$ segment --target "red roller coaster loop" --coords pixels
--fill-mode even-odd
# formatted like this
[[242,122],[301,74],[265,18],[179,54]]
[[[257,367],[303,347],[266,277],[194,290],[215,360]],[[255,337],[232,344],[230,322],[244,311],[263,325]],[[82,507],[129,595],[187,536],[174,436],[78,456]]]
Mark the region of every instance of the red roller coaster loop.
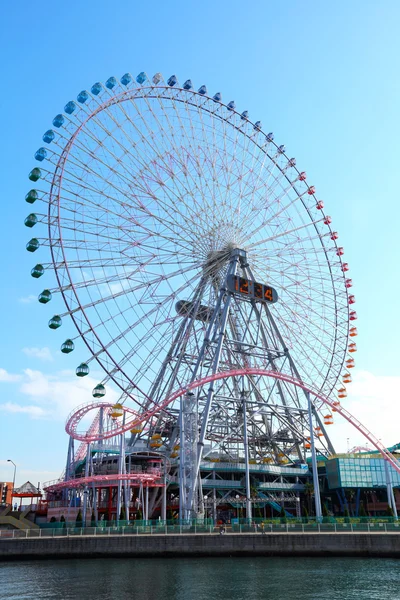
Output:
[[161,480],[161,474],[159,471],[154,473],[137,473],[121,474],[95,475],[62,481],[48,482],[44,484],[44,489],[48,492],[54,492],[66,488],[71,489],[82,488],[90,484],[102,485],[100,487],[115,486],[117,481],[128,481],[132,485],[139,485],[155,487],[163,487],[164,485]]
[[105,439],[121,434],[146,421],[151,417],[188,392],[215,381],[236,376],[256,375],[280,380],[294,385],[301,388],[330,407],[340,414],[368,440],[393,467],[400,474],[400,464],[397,460],[384,446],[361,422],[342,406],[334,406],[333,401],[326,398],[301,381],[285,374],[258,368],[241,368],[217,373],[198,380],[175,392],[163,402],[141,414],[139,419],[136,412],[126,407],[122,407],[127,413],[136,415],[134,419],[124,424],[118,423],[112,432],[104,432],[100,437],[100,433],[95,438],[76,433],[76,426],[84,415],[92,409],[105,403],[91,403],[81,407],[70,416],[66,424],[66,431],[74,438],[86,442]]

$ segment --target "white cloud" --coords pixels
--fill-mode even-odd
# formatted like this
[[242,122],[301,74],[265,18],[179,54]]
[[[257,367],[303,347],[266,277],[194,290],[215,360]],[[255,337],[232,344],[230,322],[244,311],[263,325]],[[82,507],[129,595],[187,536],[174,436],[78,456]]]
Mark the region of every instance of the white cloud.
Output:
[[[93,400],[92,393],[93,388],[98,384],[101,378],[95,379],[96,374],[79,379],[72,370],[63,370],[50,375],[39,370],[25,369],[22,374],[10,374],[4,369],[0,369],[0,382],[9,382],[17,385],[11,398],[8,390],[8,402],[0,403],[0,411],[4,413],[18,413],[26,415],[33,419],[44,419],[62,421],[78,406]],[[104,400],[114,403],[118,400],[119,395],[110,385],[106,386],[107,394]],[[92,411],[82,422],[82,429],[89,425],[94,416]],[[29,350],[39,350],[40,356],[47,356],[46,349],[25,349]]]
[[25,413],[35,418],[42,417],[47,414],[45,410],[38,406],[30,405],[21,405],[14,403],[8,402],[0,405],[0,411],[11,413]]
[[22,352],[28,356],[32,357],[37,358],[44,361],[53,361],[53,357],[48,347],[39,348],[33,347],[29,348],[25,346],[22,350]]
[[17,374],[12,374],[8,373],[5,369],[1,368],[0,369],[0,382],[16,382],[21,380],[22,379],[21,375]]
[[[92,400],[92,390],[99,381],[89,376],[82,378],[77,378],[72,371],[65,371],[59,372],[54,375],[48,375],[36,370],[26,369],[24,372],[24,378],[20,388],[20,392],[36,402],[55,418],[59,419],[67,417],[72,410],[81,404],[85,403]],[[116,402],[118,398],[118,393],[111,388],[107,386],[107,395],[105,399],[110,402]]]
[[[366,371],[356,371],[353,376],[353,383],[347,385],[348,398],[341,400],[342,405],[386,446],[390,446],[400,441],[400,434],[398,425],[400,418],[400,376],[378,376]],[[359,445],[366,446],[368,442],[364,436],[341,416],[337,414],[334,427],[328,428],[328,432],[334,444],[336,451],[345,452],[347,447],[351,448]]]
[[20,297],[18,300],[19,303],[25,304],[29,304],[34,302],[37,301],[37,296],[33,295],[31,295],[24,297]]

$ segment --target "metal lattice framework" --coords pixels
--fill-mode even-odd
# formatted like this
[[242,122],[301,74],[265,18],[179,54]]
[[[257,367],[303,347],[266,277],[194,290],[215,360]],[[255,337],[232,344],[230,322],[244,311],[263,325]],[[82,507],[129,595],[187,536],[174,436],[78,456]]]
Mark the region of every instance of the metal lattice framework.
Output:
[[[110,380],[121,392],[121,402],[129,401],[135,411],[152,417],[145,432],[163,431],[166,453],[180,440],[180,481],[185,512],[196,511],[197,475],[205,441],[230,455],[247,452],[247,458],[304,459],[304,442],[310,433],[304,386],[290,384],[311,382],[316,397],[330,398],[346,363],[350,367],[354,361],[347,356],[349,324],[357,316],[349,307],[355,299],[348,291],[353,282],[346,278],[347,264],[342,262],[343,248],[337,246],[338,235],[308,179],[271,133],[264,133],[260,121],[253,122],[246,111],[238,112],[233,101],[225,104],[218,93],[211,97],[203,85],[196,92],[189,79],[181,86],[174,75],[166,83],[159,73],[150,80],[143,72],[134,80],[129,74],[92,85],[90,92],[83,91],[53,121],[54,128],[43,134],[46,145],[34,154],[41,165],[29,174],[38,187],[27,194],[27,201],[44,207],[26,219],[26,225],[47,224],[48,236],[30,240],[28,250],[49,245],[51,261],[36,265],[31,274],[38,278],[52,266],[58,284],[43,291],[38,300],[45,303],[60,292],[67,310],[51,319],[48,325],[57,330],[65,316],[71,316],[78,333],[63,344],[64,351],[72,351],[75,338],[83,338],[91,356],[76,369],[79,376],[87,375],[92,362],[97,362],[106,374],[100,389]],[[228,280],[237,275],[252,285],[267,284],[277,290],[280,300],[273,305],[228,290]],[[210,389],[199,388],[195,396],[177,397],[167,413],[165,401],[177,389],[187,389],[196,381],[212,381]],[[217,372],[245,369],[249,375],[217,378]],[[283,375],[269,378],[255,376],[257,369]],[[327,453],[333,449],[326,432],[321,448]],[[318,411],[322,405],[314,404],[315,419],[324,430]]]

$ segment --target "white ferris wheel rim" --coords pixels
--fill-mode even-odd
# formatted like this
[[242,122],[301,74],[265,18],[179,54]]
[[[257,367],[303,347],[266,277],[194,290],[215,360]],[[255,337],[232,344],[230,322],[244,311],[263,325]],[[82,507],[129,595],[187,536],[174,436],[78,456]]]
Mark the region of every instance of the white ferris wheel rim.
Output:
[[[220,101],[216,102],[206,94],[163,83],[152,85],[148,83],[114,93],[104,88],[101,102],[93,94],[88,105],[81,104],[79,121],[71,119],[58,140],[57,152],[50,155],[54,170],[45,173],[51,191],[47,194],[49,242],[58,285],[70,315],[95,360],[125,394],[148,398],[148,386],[138,385],[123,340],[136,327],[143,327],[143,316],[124,304],[128,296],[144,287],[159,286],[161,281],[181,281],[180,293],[197,282],[210,252],[241,245],[248,252],[256,273],[264,271],[259,265],[269,259],[268,283],[276,285],[281,298],[277,319],[296,362],[303,370],[307,381],[319,379],[317,387],[326,394],[332,391],[340,375],[346,355],[349,324],[348,296],[342,262],[329,222],[310,188],[282,149],[265,135],[259,126]],[[116,124],[114,109],[123,121],[132,122],[123,104],[140,115],[137,105],[142,101],[150,117],[152,100],[161,113],[151,116],[153,125],[158,121],[165,105],[164,125],[157,131],[165,135],[169,126],[170,137],[164,147],[159,147],[148,130],[146,140],[141,130],[142,144],[134,157],[125,157],[129,165],[141,166],[141,178],[146,181],[148,197],[161,214],[156,215],[136,197],[136,214],[144,215],[142,224],[135,223],[136,230],[148,233],[151,242],[157,241],[164,263],[151,279],[144,263],[142,273],[130,271],[120,257],[132,250],[130,237],[117,221],[130,222],[123,213],[133,206],[115,197],[105,212],[109,220],[99,233],[101,206],[92,196],[102,191],[90,186],[90,176],[106,181],[101,169],[116,174],[112,189],[114,194],[121,194],[121,182],[132,188],[132,180],[115,168],[122,163],[114,148],[121,147],[121,125]],[[173,322],[171,307],[179,297],[176,290],[171,287],[168,312],[154,325],[136,340],[136,347],[152,338],[153,347],[159,344],[168,319]],[[188,144],[181,152],[172,142],[172,113],[178,126],[187,115],[198,119],[196,126],[188,120],[192,135],[182,126]],[[115,323],[115,314],[105,309],[107,303],[116,303],[121,317],[116,335],[108,330],[109,322]],[[137,285],[115,291],[122,269],[124,282],[139,274],[142,278]],[[91,123],[107,136],[102,139],[89,130],[86,139],[86,151],[80,136]],[[274,198],[267,207],[275,210],[266,220],[262,194],[266,192]],[[107,141],[113,148],[104,150],[115,162],[108,168],[100,154]],[[200,138],[192,133],[202,134],[204,146],[191,156],[189,151]],[[152,176],[158,188],[169,187],[165,194],[158,196],[148,182]],[[249,176],[248,159],[253,167],[263,158],[260,171]],[[180,195],[170,181],[179,175]],[[235,181],[226,176],[221,164],[229,175],[241,167]],[[275,234],[264,235],[270,222],[275,226]],[[318,365],[314,345],[325,356]],[[115,125],[116,129],[111,133],[100,118]],[[254,227],[251,236],[246,237],[243,232],[249,225]],[[148,159],[152,147],[154,159],[147,166],[142,158]],[[160,360],[150,370],[151,378],[156,375]],[[87,159],[83,168],[78,159],[79,152]],[[222,141],[225,152],[214,159]],[[208,177],[194,179],[196,169]],[[82,277],[82,272],[91,268],[91,278]],[[158,313],[154,299],[150,315]],[[76,172],[80,169],[86,178],[77,179]],[[94,259],[95,252],[101,253],[100,244],[104,258]],[[176,151],[174,163],[167,164],[173,155],[171,148]],[[111,244],[116,241],[120,245],[111,253]],[[245,176],[244,192],[237,192]],[[304,367],[313,364],[311,377]],[[92,150],[91,143],[98,143],[97,154]],[[136,317],[133,321],[125,318],[125,312]],[[157,254],[147,263],[154,267]],[[97,296],[91,297],[91,288],[97,289]],[[160,174],[161,170],[168,175],[164,182]],[[97,271],[102,268],[104,276],[99,279]],[[207,146],[212,133],[214,146]],[[269,243],[272,248],[270,254],[264,250]],[[177,211],[178,200],[185,205]],[[111,275],[107,270],[111,266],[115,269]],[[236,157],[238,146],[243,154]],[[261,178],[268,175],[269,184]],[[296,220],[291,223],[293,209]],[[285,278],[286,286],[278,286]],[[108,331],[108,340],[101,337]],[[179,227],[174,227],[173,215]],[[298,280],[293,280],[298,270]]]

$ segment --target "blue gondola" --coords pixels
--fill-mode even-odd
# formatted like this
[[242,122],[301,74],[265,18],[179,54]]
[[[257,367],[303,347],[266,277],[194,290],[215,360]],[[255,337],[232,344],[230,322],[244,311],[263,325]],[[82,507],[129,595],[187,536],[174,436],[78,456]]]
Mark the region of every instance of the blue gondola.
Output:
[[198,93],[202,95],[208,94],[207,93],[207,89],[205,85],[203,85],[198,89]]
[[249,116],[249,113],[246,109],[243,113],[242,111],[241,118],[243,120],[247,120]]
[[127,73],[123,75],[120,80],[123,85],[126,86],[132,81],[132,77],[130,73]]
[[89,95],[87,91],[86,90],[82,90],[78,95],[77,98],[78,102],[83,104],[84,103],[86,102],[89,97]]
[[220,92],[218,92],[213,96],[213,100],[216,102],[221,102],[222,98],[222,96]]
[[146,76],[145,72],[140,72],[136,78],[137,83],[142,84],[147,80],[147,76]]
[[91,88],[91,92],[92,94],[97,96],[101,91],[102,90],[102,86],[100,82],[96,82]]
[[174,75],[172,75],[167,81],[168,86],[173,87],[177,82],[177,77]]
[[116,86],[117,82],[116,78],[112,76],[107,80],[105,84],[108,89],[112,89]]
[[76,106],[75,102],[71,101],[70,101],[65,105],[64,109],[67,114],[71,114],[75,111],[76,107]]
[[64,117],[62,114],[58,114],[53,120],[53,125],[58,128],[62,126],[64,123]]
[[43,141],[49,144],[54,140],[55,135],[54,131],[50,130],[47,130],[42,137]]
[[47,156],[47,152],[45,148],[41,147],[35,153],[34,157],[37,161],[42,162]]

